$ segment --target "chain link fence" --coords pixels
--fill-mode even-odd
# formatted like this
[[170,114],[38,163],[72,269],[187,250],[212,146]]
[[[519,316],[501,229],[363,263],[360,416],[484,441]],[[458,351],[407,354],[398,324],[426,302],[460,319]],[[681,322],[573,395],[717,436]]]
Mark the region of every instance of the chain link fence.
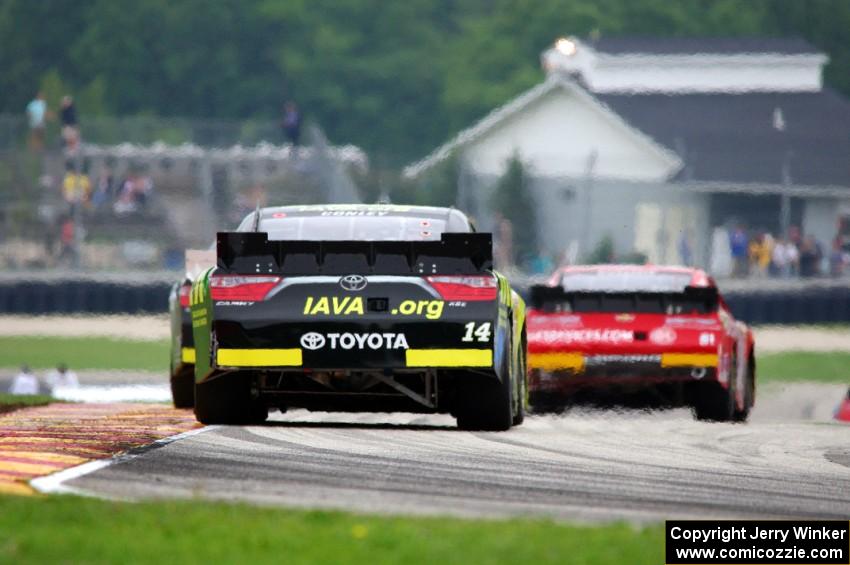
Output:
[[281,144],[275,123],[210,120],[166,120],[147,118],[92,119],[81,123],[83,141],[74,152],[61,147],[57,131],[47,131],[45,148],[37,151],[28,146],[26,122],[18,117],[0,116],[0,268],[7,272],[86,271],[109,271],[181,269],[184,248],[209,247],[217,230],[230,229],[257,206],[328,202],[339,203],[359,201],[358,191],[349,174],[368,170],[368,158],[358,147],[330,145],[318,125],[307,126],[306,145]]

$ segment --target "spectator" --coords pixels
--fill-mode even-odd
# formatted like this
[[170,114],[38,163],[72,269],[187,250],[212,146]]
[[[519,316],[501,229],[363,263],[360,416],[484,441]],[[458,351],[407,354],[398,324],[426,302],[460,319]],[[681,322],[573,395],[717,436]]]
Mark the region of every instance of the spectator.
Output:
[[22,395],[35,395],[39,393],[39,383],[37,377],[32,373],[27,365],[23,365],[13,381],[9,390],[9,394]]
[[30,132],[30,148],[34,151],[41,151],[44,145],[46,122],[48,108],[42,92],[37,92],[33,100],[28,103],[26,110]]
[[730,251],[733,263],[733,270],[732,275],[735,277],[743,277],[747,275],[748,263],[749,239],[742,225],[738,225],[730,235],[729,241],[730,243]]
[[153,192],[154,187],[153,182],[150,176],[146,174],[139,176],[135,192],[135,198],[140,208],[144,208],[148,205]]
[[772,254],[772,275],[782,278],[789,278],[796,270],[796,264],[798,259],[797,248],[789,241],[779,238],[774,246]]
[[123,183],[114,206],[115,213],[120,215],[132,213],[139,211],[145,208],[154,190],[153,183],[149,176],[141,174],[137,171],[131,171]]
[[549,275],[554,269],[554,263],[550,254],[544,250],[540,250],[530,262],[531,275]]
[[75,105],[72,98],[67,95],[62,98],[61,105],[61,117],[62,129],[61,133],[64,146],[67,152],[71,154],[75,154],[79,146],[80,137]]
[[789,268],[791,276],[795,277],[799,276],[800,270],[800,259],[799,248],[794,242],[790,240],[786,242],[786,255],[788,259]]
[[781,236],[775,240],[769,264],[768,273],[770,277],[780,278],[782,275],[782,270],[781,265],[785,265],[784,248],[784,241]]
[[114,176],[110,165],[104,165],[101,169],[92,198],[92,203],[95,209],[98,209],[114,199]]
[[66,364],[60,363],[56,368],[48,373],[45,377],[46,382],[51,391],[51,394],[55,394],[57,389],[66,388],[79,388],[79,382],[77,376],[74,372],[69,370]]
[[772,258],[773,249],[774,245],[772,236],[768,233],[764,233],[751,241],[749,245],[750,274],[756,277],[762,278],[766,277]]
[[848,254],[842,249],[842,237],[839,235],[834,238],[831,253],[829,258],[830,268],[830,275],[833,277],[840,277],[844,274],[848,261]]
[[81,173],[77,172],[73,161],[69,160],[65,164],[66,170],[62,185],[63,198],[70,206],[72,213],[78,205],[89,203],[91,196],[91,181],[85,171]]
[[113,206],[114,212],[118,215],[124,215],[133,213],[137,210],[137,206],[133,197],[133,185],[132,172],[122,184],[117,197]]
[[60,230],[60,252],[58,258],[59,262],[68,259],[73,266],[77,263],[76,250],[76,226],[73,219],[69,214],[61,219]]
[[295,146],[299,145],[301,125],[301,116],[296,104],[292,101],[288,101],[285,105],[284,110],[284,115],[282,123],[282,127],[285,137],[291,144]]
[[793,225],[788,228],[788,240],[799,250],[802,246],[802,234],[800,228],[797,226]]
[[754,237],[750,239],[748,246],[748,273],[756,276],[758,268],[758,259],[761,249],[761,244],[760,237]]
[[803,240],[802,246],[800,250],[800,257],[799,261],[800,267],[800,276],[805,277],[814,277],[820,275],[820,264],[823,257],[823,253],[821,247],[812,235],[807,235]]

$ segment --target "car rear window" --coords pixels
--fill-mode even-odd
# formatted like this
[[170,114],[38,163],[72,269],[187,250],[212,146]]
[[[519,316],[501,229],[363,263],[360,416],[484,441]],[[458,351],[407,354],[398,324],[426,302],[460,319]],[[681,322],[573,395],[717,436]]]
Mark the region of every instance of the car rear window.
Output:
[[559,310],[563,312],[588,313],[645,313],[673,315],[708,314],[716,311],[717,305],[716,298],[709,294],[698,295],[694,296],[686,293],[577,293],[569,296],[566,301],[561,303]]
[[372,241],[430,241],[439,240],[446,227],[445,220],[436,218],[405,216],[385,216],[381,217],[359,216],[348,217],[342,216],[297,216],[261,219],[259,231],[268,232],[270,240],[349,240]]
[[608,271],[584,271],[586,272],[564,273],[561,279],[561,287],[568,292],[682,292],[690,283],[692,277],[690,273],[667,272],[627,271],[612,272]]

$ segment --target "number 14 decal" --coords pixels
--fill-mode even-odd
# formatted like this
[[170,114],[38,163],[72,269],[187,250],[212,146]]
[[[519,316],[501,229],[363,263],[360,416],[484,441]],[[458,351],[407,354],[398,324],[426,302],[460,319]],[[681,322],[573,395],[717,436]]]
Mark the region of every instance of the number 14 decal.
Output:
[[491,323],[487,322],[482,323],[476,328],[476,322],[470,322],[465,325],[466,331],[462,339],[463,342],[473,342],[477,337],[477,341],[482,342],[489,341],[491,333]]

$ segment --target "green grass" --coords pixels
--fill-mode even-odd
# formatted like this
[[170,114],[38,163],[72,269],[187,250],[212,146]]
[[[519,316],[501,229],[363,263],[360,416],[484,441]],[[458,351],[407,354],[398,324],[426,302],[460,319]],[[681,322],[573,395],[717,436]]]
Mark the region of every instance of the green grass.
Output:
[[132,504],[66,496],[40,498],[0,496],[0,562],[17,563],[324,563],[407,563],[474,564],[487,563],[663,564],[663,525],[639,528],[623,524],[599,526],[578,526],[528,519],[503,521],[363,516],[344,513],[251,507],[246,505],[192,501],[169,501]]
[[759,330],[768,329],[798,329],[824,331],[845,332],[850,331],[850,325],[846,322],[822,322],[824,323],[795,325],[793,324],[767,324],[755,326],[753,328],[757,334]]
[[[168,340],[150,341],[140,341],[99,337],[82,337],[0,336],[0,367],[14,368],[26,363],[36,369],[50,368],[61,362],[67,363],[72,369],[115,369],[159,371],[165,373],[168,367],[169,345]],[[760,354],[756,361],[759,381],[810,381],[850,383],[850,352],[817,352],[789,351],[785,352]]]
[[169,344],[168,340],[152,341],[140,341],[94,337],[0,336],[0,367],[18,367],[24,364],[36,369],[43,369],[54,367],[59,363],[65,363],[72,369],[111,369],[144,370],[167,372],[169,363]]
[[49,395],[16,395],[4,393],[0,393],[0,414],[20,408],[32,406],[40,406],[47,405],[55,400]]
[[758,355],[756,361],[757,371],[757,378],[759,382],[774,381],[788,382],[793,381],[805,381],[828,382],[850,384],[850,352],[819,352],[790,351]]

